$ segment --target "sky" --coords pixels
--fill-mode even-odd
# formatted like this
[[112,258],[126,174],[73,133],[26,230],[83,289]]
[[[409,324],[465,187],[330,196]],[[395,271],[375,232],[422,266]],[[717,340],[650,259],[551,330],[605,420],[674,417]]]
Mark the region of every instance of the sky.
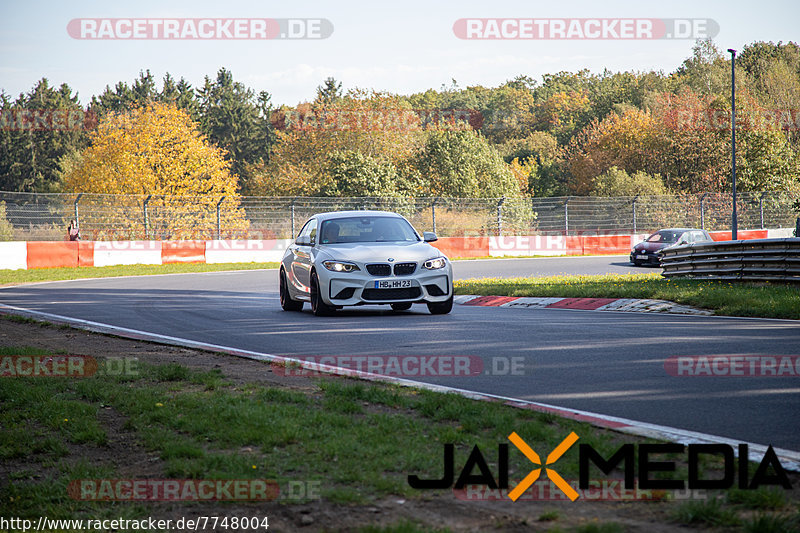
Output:
[[[795,0],[665,1],[529,1],[508,0],[464,1],[406,0],[402,2],[324,1],[191,0],[83,1],[0,0],[0,89],[13,97],[28,91],[43,77],[56,85],[67,83],[84,103],[119,81],[132,82],[141,71],[150,70],[159,82],[166,72],[197,87],[223,67],[233,72],[234,79],[257,91],[269,91],[274,105],[291,105],[312,100],[324,79],[332,75],[346,90],[360,87],[404,95],[450,85],[454,79],[460,87],[478,85],[494,87],[523,74],[540,81],[542,74],[587,69],[593,72],[636,70],[674,71],[692,53],[693,38],[616,38],[613,25],[604,39],[513,39],[517,22],[507,23],[502,39],[459,38],[453,25],[460,19],[471,19],[472,36],[494,36],[491,22],[474,19],[536,20],[540,27],[556,28],[551,20],[600,19],[639,19],[699,19],[718,31],[713,40],[722,51],[758,41],[800,41],[800,3]],[[108,19],[171,21],[177,19],[323,19],[330,30],[327,38],[293,39],[125,39],[125,27]],[[92,35],[90,23],[118,24],[114,39],[80,38],[80,31],[69,32],[68,25],[76,18],[73,28],[84,26],[84,37]],[[572,37],[596,28],[583,21],[571,32]]]

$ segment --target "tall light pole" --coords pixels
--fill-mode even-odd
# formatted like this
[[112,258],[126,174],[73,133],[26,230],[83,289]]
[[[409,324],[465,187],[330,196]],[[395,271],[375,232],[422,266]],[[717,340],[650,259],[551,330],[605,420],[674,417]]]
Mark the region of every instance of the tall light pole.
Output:
[[737,206],[736,183],[736,142],[735,129],[736,125],[735,102],[735,63],[736,49],[729,49],[727,50],[731,55],[731,97],[732,103],[731,126],[732,165],[732,198],[733,202],[732,213],[732,239],[737,241],[738,235]]

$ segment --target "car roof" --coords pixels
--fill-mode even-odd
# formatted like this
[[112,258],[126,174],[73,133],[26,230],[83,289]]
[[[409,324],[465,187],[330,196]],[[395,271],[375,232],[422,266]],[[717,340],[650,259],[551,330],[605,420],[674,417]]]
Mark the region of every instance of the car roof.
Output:
[[341,211],[318,213],[308,218],[312,218],[314,217],[321,221],[341,218],[365,216],[385,216],[399,218],[403,218],[402,216],[394,212],[370,210],[350,210],[348,211]]

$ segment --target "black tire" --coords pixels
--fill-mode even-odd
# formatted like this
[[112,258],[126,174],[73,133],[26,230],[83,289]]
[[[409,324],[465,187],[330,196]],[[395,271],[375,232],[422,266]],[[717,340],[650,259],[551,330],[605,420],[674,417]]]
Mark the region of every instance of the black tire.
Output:
[[433,303],[427,303],[427,306],[431,314],[445,314],[449,313],[452,309],[453,305],[453,295],[449,299],[443,302]]
[[310,291],[311,307],[312,311],[315,316],[328,316],[334,313],[335,308],[324,303],[319,292],[319,281],[316,272],[312,270],[310,281]]
[[391,304],[391,306],[392,310],[397,311],[404,311],[409,309],[413,306],[411,302],[402,302],[400,303],[395,303]]
[[300,311],[303,307],[303,302],[294,300],[291,297],[288,290],[288,284],[285,272],[282,268],[279,275],[279,292],[281,308],[285,311]]

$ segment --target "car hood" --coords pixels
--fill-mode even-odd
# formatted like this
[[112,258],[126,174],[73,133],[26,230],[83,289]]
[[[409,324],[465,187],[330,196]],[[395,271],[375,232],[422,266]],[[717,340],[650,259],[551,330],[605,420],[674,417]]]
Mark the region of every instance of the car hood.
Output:
[[396,262],[424,261],[436,257],[444,255],[428,243],[422,241],[406,243],[349,243],[326,245],[320,248],[320,254],[332,259],[353,261],[362,263],[381,262],[386,262],[391,258]]
[[676,243],[661,243],[641,242],[635,246],[635,250],[639,251],[655,252],[672,245]]

